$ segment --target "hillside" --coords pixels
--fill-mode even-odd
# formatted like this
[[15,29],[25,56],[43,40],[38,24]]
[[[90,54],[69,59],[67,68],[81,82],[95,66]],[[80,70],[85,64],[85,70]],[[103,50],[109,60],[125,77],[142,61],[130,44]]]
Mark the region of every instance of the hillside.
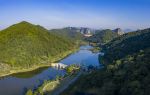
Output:
[[112,40],[114,38],[118,36],[118,34],[109,29],[105,29],[107,30],[98,30],[95,32],[97,33],[92,36],[88,38],[85,39],[90,42],[103,44],[108,42]]
[[128,55],[132,55],[134,53],[139,52],[139,51],[150,47],[150,29],[146,29],[138,31],[128,33],[117,38],[113,40],[110,43],[106,44],[103,48],[105,49],[103,49],[106,55],[105,54],[104,59],[106,59],[105,62],[108,61],[107,63],[111,63],[115,60],[123,58],[127,56]]
[[49,30],[51,33],[62,36],[66,38],[69,38],[71,40],[77,40],[75,41],[79,40],[82,40],[83,39],[83,35],[79,32],[78,31],[77,29],[73,28],[69,29],[71,28],[65,28],[61,29],[55,29]]
[[101,60],[105,66],[103,69],[97,70],[93,72],[86,75],[82,75],[79,79],[64,92],[63,91],[62,95],[150,95],[150,90],[149,92],[150,84],[150,72],[150,43],[150,29],[146,29],[144,30],[128,33],[117,38],[116,38],[110,42],[104,47],[104,51],[105,53],[104,57],[101,57]]
[[24,21],[17,24],[15,24],[11,26],[4,30],[0,31],[0,71],[5,71],[5,70],[9,72],[10,69],[14,67],[20,67],[29,68],[35,65],[35,66],[39,64],[45,64],[56,61],[57,60],[65,56],[70,51],[74,49],[74,43],[65,38],[49,33],[49,31],[42,27],[38,25],[34,25]]

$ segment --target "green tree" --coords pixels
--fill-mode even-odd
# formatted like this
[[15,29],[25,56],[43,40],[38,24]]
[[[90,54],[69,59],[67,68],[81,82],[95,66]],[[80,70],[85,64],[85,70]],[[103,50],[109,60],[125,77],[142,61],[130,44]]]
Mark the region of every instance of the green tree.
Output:
[[32,90],[30,89],[29,89],[26,94],[27,95],[34,95]]

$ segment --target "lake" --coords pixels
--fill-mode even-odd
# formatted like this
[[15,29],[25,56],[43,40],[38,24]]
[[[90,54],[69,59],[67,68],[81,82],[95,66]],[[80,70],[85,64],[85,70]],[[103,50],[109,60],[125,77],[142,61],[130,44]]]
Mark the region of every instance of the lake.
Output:
[[[65,73],[65,71],[50,67],[43,67],[45,68],[40,68],[36,70],[28,72],[15,74],[7,76],[7,77],[0,78],[0,95],[24,95],[25,91],[30,88],[31,89],[38,88],[36,87],[42,84],[44,80],[53,79],[55,79],[57,75],[64,75]],[[60,59],[60,63],[67,64],[67,65],[74,64],[83,64],[87,66],[90,65],[96,66],[100,66],[98,59],[98,53],[92,53],[89,49],[93,48],[92,47],[88,45],[86,46],[81,46],[79,51],[76,52],[72,54],[61,60]]]

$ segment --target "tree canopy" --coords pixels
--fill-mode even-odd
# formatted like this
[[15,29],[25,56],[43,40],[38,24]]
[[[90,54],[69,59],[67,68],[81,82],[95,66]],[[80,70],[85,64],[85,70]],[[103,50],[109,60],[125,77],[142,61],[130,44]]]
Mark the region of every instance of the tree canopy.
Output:
[[49,31],[41,26],[37,25],[34,25],[30,23],[24,21],[19,23],[18,23],[11,26],[4,30],[0,31],[0,64],[6,65],[6,64],[12,67],[21,66],[29,66],[29,67],[33,65],[34,64],[45,64],[54,60],[52,59],[54,58],[59,55],[60,55],[65,52],[74,48],[74,42],[71,41],[66,38],[62,37],[59,36],[49,32]]
[[100,57],[105,67],[92,73],[86,75],[82,75],[78,80],[65,91],[61,94],[64,95],[150,95],[150,90],[149,92],[150,86],[150,72],[150,29],[146,29],[138,31],[129,33],[116,38],[115,39],[108,43],[103,47],[103,52],[104,50],[105,54],[103,57]]

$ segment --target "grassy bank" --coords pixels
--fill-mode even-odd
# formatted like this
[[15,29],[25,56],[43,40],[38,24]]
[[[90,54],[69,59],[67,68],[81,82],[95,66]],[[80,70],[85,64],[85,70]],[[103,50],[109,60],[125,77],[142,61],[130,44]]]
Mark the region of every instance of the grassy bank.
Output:
[[46,95],[44,94],[49,95],[57,95],[57,94],[62,92],[64,90],[72,83],[77,79],[80,74],[81,73],[75,73],[77,74],[69,75],[68,75],[64,77],[59,77],[54,80],[45,80],[41,86],[40,86],[35,90],[33,90],[29,89],[26,93],[26,95]]
[[63,91],[64,90],[78,78],[81,74],[80,67],[79,67],[76,65],[70,65],[72,66],[68,66],[66,69],[66,73],[67,72],[64,76],[56,76],[56,79],[50,80],[45,80],[40,86],[35,89],[31,89],[33,90],[29,89],[26,93],[26,95],[46,95],[44,94],[49,95],[57,95]]
[[55,57],[51,59],[51,62],[47,62],[46,64],[39,64],[41,63],[34,65],[33,65],[29,67],[9,67],[9,69],[4,71],[1,71],[0,73],[0,77],[8,76],[9,75],[19,73],[27,72],[32,71],[38,69],[42,67],[48,67],[52,65],[50,64],[57,62],[71,54],[79,49],[80,48],[76,48],[74,49],[69,51],[63,52],[65,53],[60,54]]

